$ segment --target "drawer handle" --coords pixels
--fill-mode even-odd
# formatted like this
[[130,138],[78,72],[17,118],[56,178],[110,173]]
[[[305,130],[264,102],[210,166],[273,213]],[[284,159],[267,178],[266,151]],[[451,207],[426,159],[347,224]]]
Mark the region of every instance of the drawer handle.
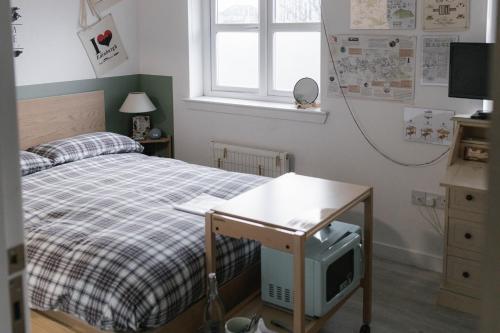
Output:
[[474,200],[474,196],[470,194],[468,194],[467,196],[466,194],[466,199],[467,201],[471,201]]
[[470,273],[468,272],[463,272],[462,275],[465,279],[468,279],[470,277]]
[[467,233],[463,236],[468,240],[472,239],[472,234],[471,233]]

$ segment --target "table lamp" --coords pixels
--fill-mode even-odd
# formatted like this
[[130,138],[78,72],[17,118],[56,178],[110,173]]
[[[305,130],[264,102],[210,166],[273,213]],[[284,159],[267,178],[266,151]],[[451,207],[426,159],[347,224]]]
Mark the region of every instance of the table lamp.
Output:
[[[143,92],[130,92],[125,101],[119,110],[120,112],[125,113],[130,113],[134,114],[145,113],[151,112],[157,110],[157,109],[151,101],[147,94]],[[150,122],[150,116],[134,116],[132,119],[133,127],[133,131],[132,138],[135,140],[144,140],[147,136],[151,127]]]

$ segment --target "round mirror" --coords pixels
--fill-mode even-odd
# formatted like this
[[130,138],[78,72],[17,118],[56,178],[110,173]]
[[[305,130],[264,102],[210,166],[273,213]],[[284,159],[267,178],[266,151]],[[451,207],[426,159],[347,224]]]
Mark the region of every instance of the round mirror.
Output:
[[295,99],[298,104],[313,104],[318,97],[319,93],[319,87],[316,81],[310,78],[302,78],[296,83],[294,88],[293,93]]

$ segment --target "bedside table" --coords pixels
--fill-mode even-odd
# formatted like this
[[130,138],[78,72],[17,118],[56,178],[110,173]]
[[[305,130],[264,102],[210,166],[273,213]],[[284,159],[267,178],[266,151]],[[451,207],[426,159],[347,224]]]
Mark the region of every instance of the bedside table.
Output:
[[145,147],[144,154],[151,156],[158,156],[163,157],[172,158],[172,136],[168,136],[158,139],[148,139],[136,141]]

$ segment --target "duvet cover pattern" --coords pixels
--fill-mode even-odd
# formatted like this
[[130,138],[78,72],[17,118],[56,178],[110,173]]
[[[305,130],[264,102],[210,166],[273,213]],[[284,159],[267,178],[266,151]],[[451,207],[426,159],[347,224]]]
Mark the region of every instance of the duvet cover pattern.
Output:
[[[58,166],[23,178],[23,189],[29,287],[28,294],[32,308],[40,310],[59,310],[73,315],[100,329],[121,331],[155,327],[165,324],[203,296],[205,275],[204,254],[204,218],[172,209],[172,204],[185,202],[203,193],[228,199],[266,182],[267,178],[228,172],[173,160],[130,153],[95,157]],[[220,282],[227,281],[238,275],[245,267],[258,260],[259,250],[256,242],[217,237],[218,277]]]

